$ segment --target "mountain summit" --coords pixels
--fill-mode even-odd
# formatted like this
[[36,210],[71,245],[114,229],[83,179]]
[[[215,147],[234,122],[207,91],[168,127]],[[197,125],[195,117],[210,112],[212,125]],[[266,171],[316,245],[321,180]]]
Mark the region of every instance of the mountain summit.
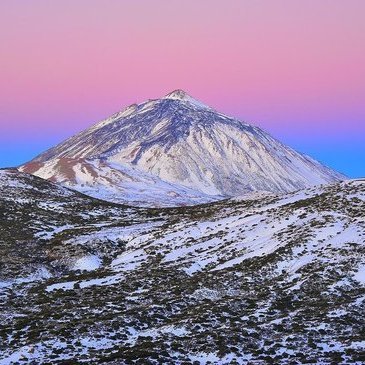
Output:
[[191,99],[191,96],[187,94],[184,90],[178,89],[171,92],[164,97],[166,99],[179,99],[177,100]]
[[20,170],[54,181],[96,197],[137,205],[165,206],[202,203],[226,197],[241,195],[254,191],[267,191],[275,193],[285,193],[317,184],[328,183],[344,179],[344,176],[322,165],[308,156],[303,155],[284,145],[259,128],[220,113],[193,98],[182,90],[175,90],[161,99],[149,100],[140,104],[134,104],[72,137],[36,157],[35,159],[20,167]]

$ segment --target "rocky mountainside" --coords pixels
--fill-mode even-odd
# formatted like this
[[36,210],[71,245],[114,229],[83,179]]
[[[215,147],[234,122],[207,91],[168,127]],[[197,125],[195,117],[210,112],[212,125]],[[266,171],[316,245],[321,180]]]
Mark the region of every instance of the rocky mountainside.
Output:
[[20,168],[20,170],[68,186],[92,196],[112,201],[136,205],[161,206],[191,205],[243,194],[253,191],[267,191],[277,193],[284,193],[323,183],[329,183],[341,180],[345,177],[307,156],[303,155],[284,145],[259,128],[229,117],[218,112],[194,99],[181,90],[177,90],[160,99],[152,100],[139,104],[135,104],[48,150]]
[[135,209],[102,201],[92,198],[29,174],[22,173],[14,169],[0,169],[0,288],[12,278],[17,282],[26,282],[34,279],[56,275],[75,264],[84,249],[64,246],[62,242],[49,240],[57,233],[70,228],[76,229],[80,227],[84,233],[93,229],[94,225],[98,226],[103,219],[118,222],[118,218],[131,223],[136,215]]
[[192,207],[137,209],[93,199],[32,176],[12,170],[2,170],[0,174],[1,247],[0,310],[0,364],[86,363],[133,364],[295,364],[310,363],[333,364],[361,364],[365,362],[365,179],[312,187],[279,197],[272,194],[258,193]]

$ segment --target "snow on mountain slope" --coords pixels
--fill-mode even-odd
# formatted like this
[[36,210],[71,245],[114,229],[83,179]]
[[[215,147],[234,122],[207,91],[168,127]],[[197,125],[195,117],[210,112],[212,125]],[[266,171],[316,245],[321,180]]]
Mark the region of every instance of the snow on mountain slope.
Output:
[[36,175],[49,180],[77,190],[90,196],[108,201],[137,206],[151,206],[155,207],[192,205],[204,203],[216,200],[218,197],[213,197],[196,190],[177,184],[170,183],[161,179],[157,176],[139,169],[132,165],[123,164],[119,164],[100,159],[69,158],[64,157],[49,160],[45,164],[35,163],[29,163],[20,170],[25,172],[34,173],[34,168],[37,168]]
[[[32,175],[21,172],[15,169],[0,169],[0,287],[2,281],[12,277],[15,280],[26,281],[33,277],[48,276],[56,273],[75,261],[79,259],[84,250],[76,247],[65,250],[56,242],[49,244],[53,237],[69,229],[79,227],[91,231],[95,229],[94,224],[99,225],[102,220],[112,218],[116,222],[123,220],[125,226],[135,218],[135,209],[98,200]],[[115,247],[115,253],[119,249]]]
[[[268,191],[276,193],[285,193],[313,185],[342,180],[344,176],[324,166],[307,156],[303,155],[284,145],[259,128],[221,114],[191,97],[181,90],[177,90],[163,98],[132,105],[109,118],[74,136],[45,152],[20,168],[21,170],[71,186],[77,190],[85,191],[85,180],[79,181],[64,172],[64,167],[60,167],[60,161],[75,161],[71,170],[75,170],[76,161],[87,160],[79,170],[94,170],[87,184],[88,193],[96,197],[99,193],[110,200],[127,201],[141,203],[166,205],[166,201],[163,197],[167,190],[170,194],[170,205],[190,204],[244,194],[253,191]],[[113,174],[120,175],[121,170],[129,177],[113,179],[108,178]],[[185,188],[189,195],[185,202],[181,198]],[[140,187],[133,188],[134,183],[145,188],[142,193]],[[144,183],[154,178],[155,184]],[[124,181],[129,181],[128,187],[124,186]],[[80,175],[80,171],[70,173]],[[108,193],[114,190],[117,194]],[[151,195],[157,197],[151,200]],[[131,194],[126,193],[129,188]],[[87,168],[92,164],[92,169]],[[175,201],[174,194],[178,197]]]
[[[203,270],[219,270],[232,267],[254,257],[266,256],[285,248],[285,252],[290,253],[279,258],[281,268],[285,267],[293,273],[310,262],[316,261],[325,263],[329,262],[325,252],[337,251],[341,247],[350,243],[362,246],[365,242],[365,226],[361,209],[365,207],[365,182],[356,180],[334,185],[322,185],[282,196],[264,195],[253,200],[251,197],[239,199],[232,199],[210,205],[187,207],[185,211],[170,209],[169,214],[184,213],[186,217],[179,220],[161,230],[160,226],[152,227],[143,234],[139,232],[131,236],[128,231],[128,241],[122,260],[117,259],[110,264],[122,270],[125,264],[127,269],[148,262],[148,252],[160,257],[159,266],[164,268],[178,265],[179,269],[189,274]],[[200,219],[189,219],[189,214]],[[334,260],[339,259],[334,255]]]
[[16,203],[24,203],[28,202],[33,198],[29,195],[40,197],[48,197],[48,199],[54,199],[58,201],[72,197],[78,196],[80,195],[75,192],[58,185],[45,181],[42,179],[18,171],[14,168],[10,168],[8,169],[0,169],[0,196],[2,200],[12,201]]
[[[237,198],[198,206],[158,209],[132,209],[79,197],[86,204],[67,208],[73,213],[61,218],[53,210],[39,211],[45,198],[34,199],[31,211],[39,213],[33,216],[18,203],[8,201],[4,206],[7,216],[11,212],[21,220],[27,219],[28,241],[36,240],[50,219],[58,220],[58,225],[67,223],[68,227],[43,240],[39,248],[47,253],[47,261],[65,262],[64,266],[41,277],[34,276],[25,281],[0,282],[0,365],[13,362],[34,363],[56,362],[181,364],[189,362],[203,364],[253,363],[284,364],[318,363],[325,364],[360,364],[364,362],[365,248],[365,180],[358,180],[314,187],[279,197],[269,194]],[[16,261],[25,257],[23,251],[15,251],[3,257]],[[18,228],[8,224],[9,235],[17,236]],[[5,252],[10,250],[9,245],[4,245]]]

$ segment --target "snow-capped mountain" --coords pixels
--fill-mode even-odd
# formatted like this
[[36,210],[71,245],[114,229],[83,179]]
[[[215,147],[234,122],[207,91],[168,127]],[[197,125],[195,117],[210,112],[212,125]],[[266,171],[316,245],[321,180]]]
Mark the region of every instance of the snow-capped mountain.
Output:
[[285,193],[313,185],[341,180],[344,176],[322,165],[308,156],[303,155],[284,145],[259,128],[222,114],[196,100],[181,90],[177,90],[162,98],[132,105],[45,152],[20,168],[20,170],[60,183],[91,195],[113,201],[126,202],[139,205],[177,205],[207,202],[225,197],[237,196],[253,191],[267,191],[277,193]]

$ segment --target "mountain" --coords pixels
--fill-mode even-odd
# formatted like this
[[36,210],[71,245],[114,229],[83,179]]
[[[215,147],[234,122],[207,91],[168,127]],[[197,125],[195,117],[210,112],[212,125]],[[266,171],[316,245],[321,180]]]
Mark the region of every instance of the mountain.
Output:
[[304,363],[337,364],[364,364],[365,252],[365,179],[308,188],[281,196],[267,193],[258,193],[198,206],[154,209],[132,208],[91,198],[30,175],[12,170],[0,170],[1,243],[0,316],[0,364],[22,363],[188,364],[300,364]]
[[308,156],[303,155],[284,145],[259,128],[222,114],[196,100],[180,89],[162,98],[132,105],[43,153],[21,167],[20,170],[68,186],[92,196],[108,200],[136,205],[157,206],[191,205],[239,195],[254,191],[267,191],[277,193],[286,193],[313,185],[344,180],[344,176],[322,165]]

